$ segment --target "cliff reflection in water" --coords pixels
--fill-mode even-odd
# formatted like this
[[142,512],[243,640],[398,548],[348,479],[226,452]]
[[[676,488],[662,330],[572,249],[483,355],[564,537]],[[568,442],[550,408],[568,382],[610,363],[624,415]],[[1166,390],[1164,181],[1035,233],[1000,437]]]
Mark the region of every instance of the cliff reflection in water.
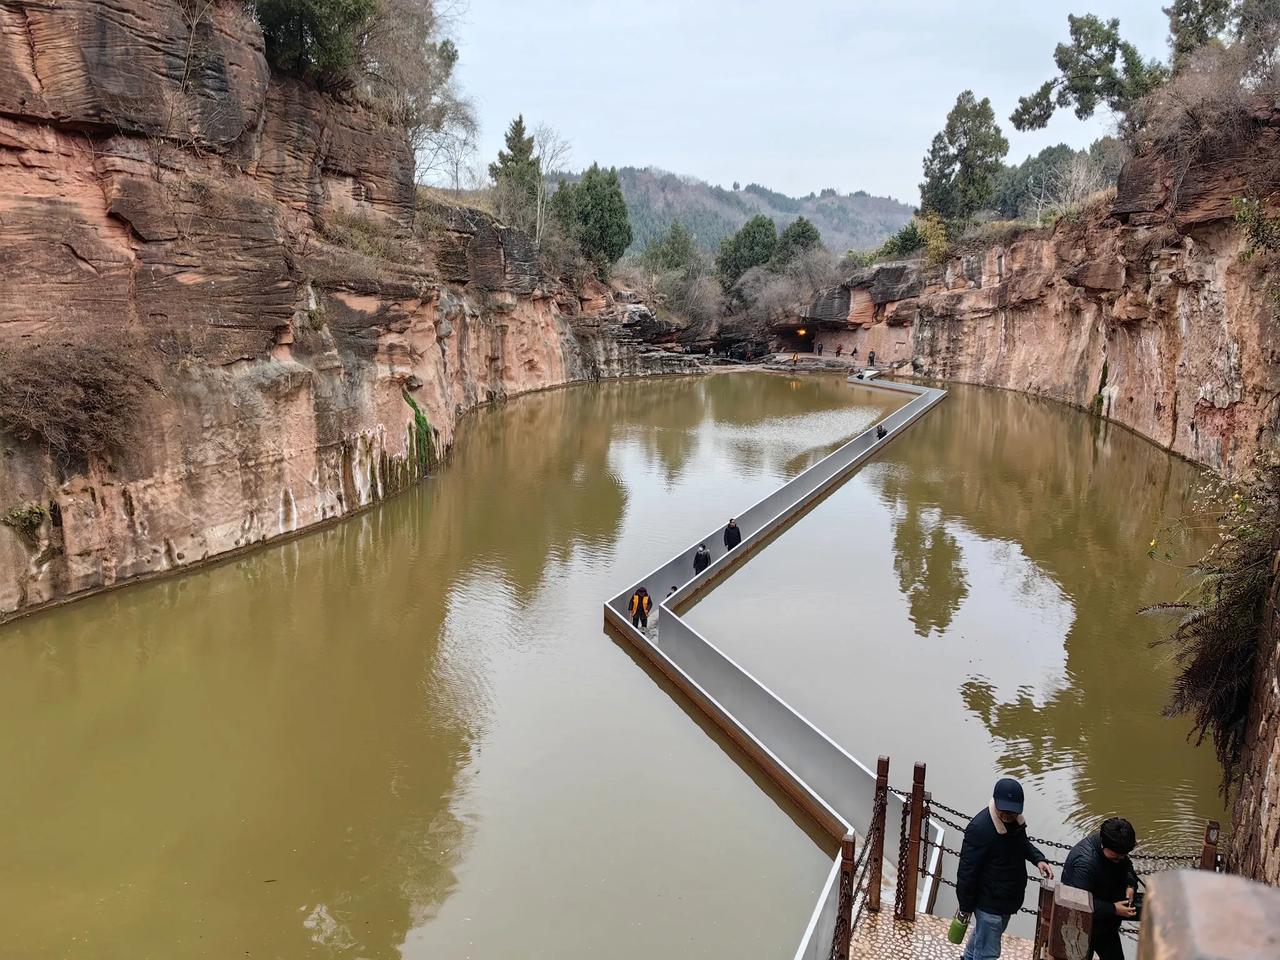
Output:
[[[600,631],[600,604],[629,573],[649,569],[678,543],[772,488],[796,461],[817,456],[884,413],[882,400],[836,380],[745,376],[602,384],[526,397],[477,414],[466,423],[449,464],[422,488],[331,529],[223,565],[92,599],[0,629],[0,817],[0,898],[7,906],[0,956],[90,958],[276,956],[342,958],[501,956],[712,956],[794,946],[830,861],[783,799],[765,793]],[[824,426],[796,442],[793,425],[817,414]]]
[[[1113,812],[1130,816],[1147,842],[1194,842],[1205,818],[1222,814],[1212,755],[1185,742],[1186,723],[1161,718],[1171,670],[1166,651],[1148,649],[1163,625],[1137,614],[1138,607],[1178,594],[1183,587],[1178,570],[1147,558],[1148,541],[1161,524],[1190,512],[1198,471],[1121,428],[1105,425],[1069,408],[1011,393],[956,386],[947,400],[852,480],[695,608],[692,621],[863,761],[890,752],[900,772],[913,759],[929,762],[929,786],[944,803],[977,809],[999,772],[1026,777],[1032,801],[1028,814],[1039,835],[1068,837]],[[1177,549],[1190,556],[1206,544],[1183,543]]]

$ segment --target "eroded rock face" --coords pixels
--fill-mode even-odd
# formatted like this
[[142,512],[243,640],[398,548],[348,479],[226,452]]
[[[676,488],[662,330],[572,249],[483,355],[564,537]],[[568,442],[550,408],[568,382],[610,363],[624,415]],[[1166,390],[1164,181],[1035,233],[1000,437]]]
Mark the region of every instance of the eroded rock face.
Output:
[[1160,160],[1140,157],[1126,168],[1115,204],[1094,211],[1080,222],[1062,222],[1053,230],[1032,230],[1013,240],[930,269],[920,264],[887,264],[857,273],[846,282],[851,307],[843,321],[823,322],[819,335],[829,356],[837,343],[865,358],[874,349],[878,366],[895,365],[922,375],[1016,389],[1076,405],[1122,423],[1167,448],[1227,475],[1250,469],[1257,450],[1275,445],[1280,411],[1280,320],[1266,260],[1241,261],[1244,240],[1231,221],[1230,196],[1242,195],[1247,178],[1280,178],[1280,152],[1259,153],[1280,134],[1279,112],[1236,161],[1201,164],[1173,197],[1170,176]]
[[[125,338],[142,362],[149,385],[135,444],[87,464],[58,461],[34,442],[0,436],[0,516],[16,505],[41,505],[47,516],[35,531],[0,526],[0,618],[141,576],[174,570],[344,515],[405,487],[448,450],[460,415],[478,404],[578,379],[691,369],[693,360],[643,348],[630,328],[642,324],[644,307],[618,305],[607,288],[575,292],[540,276],[529,239],[474,211],[442,207],[418,223],[410,151],[404,139],[374,116],[293,82],[268,79],[260,33],[238,3],[214,4],[214,17],[192,33],[176,0],[0,0],[0,345],[94,343],[108,356]],[[344,214],[376,231],[388,246],[384,256],[326,240],[321,226]],[[429,426],[429,445],[418,442],[416,406]]]

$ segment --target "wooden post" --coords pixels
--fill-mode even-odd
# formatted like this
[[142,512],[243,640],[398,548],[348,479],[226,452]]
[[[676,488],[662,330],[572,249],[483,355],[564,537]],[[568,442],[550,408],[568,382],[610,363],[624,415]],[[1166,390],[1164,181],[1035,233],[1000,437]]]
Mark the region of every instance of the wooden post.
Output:
[[1053,888],[1051,911],[1051,919],[1047,936],[1047,960],[1086,960],[1091,955],[1089,950],[1093,918],[1093,896],[1087,891],[1057,883]]
[[1220,830],[1220,825],[1215,819],[1206,821],[1203,845],[1199,869],[1217,871],[1218,845]]
[[1035,937],[1032,954],[1032,960],[1044,960],[1044,952],[1047,948],[1049,927],[1052,917],[1054,881],[1040,880],[1040,886],[1036,924]]
[[868,887],[866,895],[866,909],[872,912],[879,912],[881,905],[881,892],[884,850],[884,839],[888,793],[889,757],[883,755],[878,758],[876,775],[875,798],[873,804],[873,820],[868,828],[871,842]]
[[924,804],[925,764],[917,762],[914,767],[913,780],[908,823],[908,834],[909,838],[906,861],[906,869],[902,871],[904,879],[903,904],[903,920],[914,921],[915,917],[919,875],[921,830]]
[[841,873],[839,891],[838,911],[834,934],[835,939],[830,954],[831,960],[848,960],[851,946],[853,908],[857,893],[854,887],[856,856],[856,837],[851,831],[846,834],[841,843]]

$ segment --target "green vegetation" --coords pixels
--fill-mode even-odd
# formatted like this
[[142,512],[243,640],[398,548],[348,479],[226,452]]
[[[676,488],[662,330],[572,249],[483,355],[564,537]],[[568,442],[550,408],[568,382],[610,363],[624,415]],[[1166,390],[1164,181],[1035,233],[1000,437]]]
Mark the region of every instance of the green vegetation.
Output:
[[509,223],[527,230],[533,227],[539,186],[543,175],[541,161],[535,154],[534,137],[526,131],[523,115],[518,115],[510,124],[505,135],[505,150],[500,150],[496,162],[489,165],[489,174],[494,182],[500,217]]
[[640,256],[641,262],[647,267],[655,271],[661,271],[681,269],[691,262],[695,255],[694,238],[679,220],[675,220],[663,237],[651,240],[646,245]]
[[[1172,646],[1178,670],[1166,710],[1168,716],[1190,715],[1197,744],[1211,737],[1223,772],[1224,793],[1237,778],[1246,738],[1246,727],[1261,642],[1266,603],[1275,575],[1273,568],[1273,537],[1280,524],[1280,464],[1272,456],[1259,464],[1256,478],[1244,492],[1215,491],[1210,499],[1229,505],[1214,518],[1219,532],[1217,543],[1191,568],[1197,582],[1179,601],[1148,608],[1143,612],[1167,612],[1178,618],[1172,632],[1158,643]],[[1153,538],[1150,553],[1154,558],[1160,542]]]
[[595,269],[599,276],[604,277],[632,243],[632,233],[625,202],[616,169],[604,170],[594,163],[577,183],[561,182],[550,203],[551,217],[569,239],[575,242],[581,254]]
[[995,188],[996,178],[1002,168],[1002,160],[1008,151],[1008,143],[995,121],[989,98],[978,101],[970,89],[961,93],[947,117],[944,129],[936,135],[924,160],[925,179],[921,184],[921,214],[934,214],[946,221],[966,222],[987,203]]
[[722,241],[716,259],[716,265],[723,287],[728,291],[750,269],[771,262],[778,243],[776,227],[773,220],[763,215],[757,215],[751,219],[736,233]]
[[1273,253],[1280,252],[1280,217],[1268,217],[1261,202],[1254,198],[1238,197],[1232,199],[1234,219],[1244,232],[1246,239],[1246,247],[1242,254],[1242,259],[1246,261],[1250,260],[1260,253]]
[[418,466],[420,476],[425,476],[437,465],[434,441],[434,432],[425,414],[417,403],[407,391],[403,391],[402,396],[413,412],[413,422],[409,428],[410,445],[413,450]]
[[312,78],[323,87],[352,86],[359,64],[361,47],[370,30],[379,11],[378,0],[254,0],[256,15],[262,27],[268,60],[275,69],[284,73]]
[[5,525],[13,529],[22,540],[32,547],[36,546],[38,541],[38,533],[46,518],[47,514],[43,506],[34,503],[14,506],[8,510],[0,521]]
[[799,255],[821,245],[822,238],[815,226],[804,217],[798,217],[782,231],[778,238],[771,260],[775,267],[782,267],[794,260]]
[[1133,45],[1121,39],[1118,18],[1104,21],[1094,15],[1068,16],[1070,42],[1058,44],[1053,55],[1059,75],[1046,82],[1032,94],[1021,98],[1010,120],[1018,130],[1043,129],[1058,108],[1072,107],[1077,118],[1087,119],[1102,105],[1122,115],[1169,77],[1167,69],[1157,61],[1144,60]]

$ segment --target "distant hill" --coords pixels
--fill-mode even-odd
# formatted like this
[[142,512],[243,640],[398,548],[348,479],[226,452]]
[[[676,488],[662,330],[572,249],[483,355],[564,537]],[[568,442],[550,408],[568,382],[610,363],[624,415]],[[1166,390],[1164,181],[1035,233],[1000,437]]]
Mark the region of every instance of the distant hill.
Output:
[[826,247],[840,254],[849,249],[864,250],[876,247],[910,220],[913,208],[890,198],[872,196],[861,190],[844,196],[831,189],[797,199],[753,183],[735,191],[712,185],[692,177],[676,175],[656,168],[623,167],[618,170],[634,233],[633,250],[641,249],[651,238],[664,234],[674,219],[679,219],[695,236],[699,246],[714,252],[722,238],[740,228],[749,218],[762,213],[774,219],[780,230],[799,216],[807,217],[819,229]]

